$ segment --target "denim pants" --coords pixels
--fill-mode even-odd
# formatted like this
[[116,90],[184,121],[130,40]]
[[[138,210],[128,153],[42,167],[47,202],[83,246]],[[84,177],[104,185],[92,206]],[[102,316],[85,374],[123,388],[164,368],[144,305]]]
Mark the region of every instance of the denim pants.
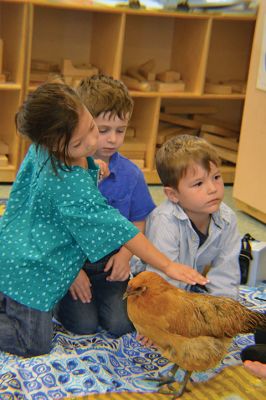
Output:
[[116,336],[120,336],[132,331],[134,328],[127,316],[126,302],[121,298],[126,290],[128,281],[120,281],[110,282],[105,279],[111,271],[107,273],[103,271],[105,266],[109,259],[114,253],[112,253],[95,263],[86,262],[83,268],[87,274],[91,283],[92,299],[90,303],[83,303],[79,300],[74,300],[69,291],[57,306],[56,316],[66,329],[77,334],[90,334],[94,333],[98,330],[99,326]]
[[9,297],[0,292],[0,350],[3,351],[20,356],[28,357],[46,354],[50,352],[53,334],[52,312],[43,312],[23,305],[13,300]]

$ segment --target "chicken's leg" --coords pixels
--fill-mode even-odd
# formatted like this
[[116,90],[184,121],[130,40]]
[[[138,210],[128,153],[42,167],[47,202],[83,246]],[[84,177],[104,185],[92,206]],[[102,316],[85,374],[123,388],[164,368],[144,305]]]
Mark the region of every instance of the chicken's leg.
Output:
[[[169,381],[165,383],[167,384],[166,385],[170,391],[171,391],[174,396],[172,399],[172,400],[176,400],[177,398],[181,397],[186,390],[186,386],[189,379],[192,373],[191,371],[185,371],[185,375],[180,387],[178,391],[174,390],[176,389],[171,385]],[[159,393],[164,394],[169,394],[169,392],[165,391],[162,387],[159,391]],[[175,370],[173,377],[173,379],[178,369],[178,367],[176,364],[171,372],[172,372]],[[174,378],[171,382],[171,383],[175,382]],[[171,379],[170,377],[169,380]]]

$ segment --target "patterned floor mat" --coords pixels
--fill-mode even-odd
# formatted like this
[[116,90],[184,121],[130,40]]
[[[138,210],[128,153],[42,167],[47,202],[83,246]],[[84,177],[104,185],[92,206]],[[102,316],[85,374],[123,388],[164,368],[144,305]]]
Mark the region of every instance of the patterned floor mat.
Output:
[[[148,394],[157,390],[154,384],[143,379],[149,376],[156,376],[160,372],[165,372],[171,368],[171,364],[155,350],[141,346],[132,333],[116,339],[102,331],[94,335],[82,336],[72,335],[67,332],[59,325],[55,323],[55,334],[53,342],[53,349],[49,355],[25,359],[9,355],[5,353],[0,353],[0,400],[41,400],[67,398],[85,398],[93,399],[97,393],[112,393],[109,397],[102,398],[117,399],[113,393],[123,393],[124,399],[133,399],[133,393],[146,393],[148,397],[135,397],[140,399],[151,398]],[[192,375],[194,385],[198,382],[204,382],[215,376],[226,367],[241,364],[239,354],[242,348],[253,343],[253,335],[243,335],[236,337],[227,356],[217,368]],[[258,299],[265,287],[254,289],[241,287],[241,302],[252,309],[265,310],[265,301]],[[241,397],[220,397],[226,400],[241,400]],[[219,385],[214,384],[214,392],[219,393]],[[239,378],[238,385],[242,385],[246,378]],[[178,380],[182,378],[183,372],[179,371]],[[226,368],[226,379],[231,374]],[[199,390],[204,392],[205,383]],[[186,394],[183,399],[191,399]],[[260,399],[252,396],[247,399]],[[209,400],[218,398],[214,396],[207,399]],[[152,398],[156,397],[160,395],[154,393]],[[198,395],[195,400],[203,398]],[[193,396],[195,391],[193,386]]]

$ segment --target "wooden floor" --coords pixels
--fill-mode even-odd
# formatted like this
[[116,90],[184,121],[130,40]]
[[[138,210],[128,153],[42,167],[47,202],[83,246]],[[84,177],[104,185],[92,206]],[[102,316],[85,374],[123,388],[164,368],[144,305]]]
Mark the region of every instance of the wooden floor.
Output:
[[[243,366],[227,367],[218,375],[206,382],[196,383],[189,383],[188,386],[191,392],[187,392],[182,396],[182,400],[266,400],[266,379],[260,379],[255,377],[245,370]],[[171,395],[165,395],[154,393],[134,393],[124,392],[122,393],[112,393],[97,395],[92,395],[81,397],[71,397],[71,399],[80,400],[169,400],[175,397]]]

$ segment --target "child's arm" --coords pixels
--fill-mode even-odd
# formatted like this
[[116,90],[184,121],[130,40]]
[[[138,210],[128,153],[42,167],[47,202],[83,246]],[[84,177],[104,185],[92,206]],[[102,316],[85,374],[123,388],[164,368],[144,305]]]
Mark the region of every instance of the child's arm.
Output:
[[181,264],[173,262],[169,259],[152,245],[152,244],[142,233],[138,233],[135,237],[124,244],[125,247],[140,258],[145,262],[160,270],[161,271],[171,278],[177,280],[193,285],[197,283],[204,285],[208,282],[208,279],[204,277],[191,267]]
[[[126,280],[129,276],[130,272],[130,263],[129,265],[130,259],[131,259],[133,254],[124,246],[122,246],[118,253],[111,257],[105,267],[104,272],[109,271],[112,267],[112,271],[111,273],[106,279],[109,281],[122,281]],[[143,221],[136,221],[132,223],[135,225],[143,234],[145,230],[145,220]]]

